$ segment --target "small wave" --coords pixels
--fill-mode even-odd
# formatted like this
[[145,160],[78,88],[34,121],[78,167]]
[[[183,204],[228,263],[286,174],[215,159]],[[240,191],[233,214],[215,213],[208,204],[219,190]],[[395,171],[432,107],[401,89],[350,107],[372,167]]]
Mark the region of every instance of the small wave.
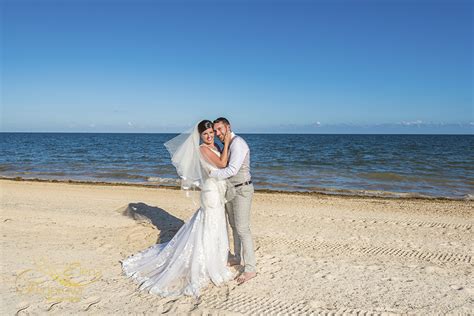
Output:
[[0,164],[0,172],[3,171],[13,170],[15,169],[13,165],[9,164]]
[[180,184],[179,179],[169,178],[153,177],[149,177],[147,180],[148,182],[153,183],[163,184],[170,185],[178,185]]
[[369,179],[387,181],[403,181],[407,180],[407,178],[399,174],[388,172],[373,172],[369,173],[360,173],[359,176]]
[[464,200],[471,201],[473,201],[474,199],[474,194],[467,194],[464,196]]
[[36,174],[41,175],[58,176],[65,176],[68,174],[64,172],[40,172]]
[[347,189],[326,188],[319,187],[312,187],[309,192],[313,192],[332,195],[360,196],[363,197],[374,197],[397,198],[430,199],[440,199],[459,200],[464,198],[460,197],[429,195],[413,192],[401,192],[374,190]]
[[142,175],[130,174],[126,172],[107,172],[103,173],[98,173],[94,175],[94,177],[99,178],[105,178],[124,179],[136,179],[145,180],[148,178],[147,177]]
[[275,189],[279,189],[277,188],[285,189],[289,188],[289,187],[288,183],[269,182],[263,181],[255,181],[253,180],[257,186],[266,188]]
[[78,148],[74,149],[70,152],[74,154],[87,153],[89,152],[89,150],[85,148]]

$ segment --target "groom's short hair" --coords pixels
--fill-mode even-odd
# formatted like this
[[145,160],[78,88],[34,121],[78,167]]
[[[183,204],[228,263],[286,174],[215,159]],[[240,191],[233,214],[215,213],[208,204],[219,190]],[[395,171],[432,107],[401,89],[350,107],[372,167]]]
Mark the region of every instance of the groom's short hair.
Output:
[[227,119],[223,117],[220,117],[216,119],[213,122],[214,124],[219,123],[224,123],[226,125],[230,125],[230,123]]

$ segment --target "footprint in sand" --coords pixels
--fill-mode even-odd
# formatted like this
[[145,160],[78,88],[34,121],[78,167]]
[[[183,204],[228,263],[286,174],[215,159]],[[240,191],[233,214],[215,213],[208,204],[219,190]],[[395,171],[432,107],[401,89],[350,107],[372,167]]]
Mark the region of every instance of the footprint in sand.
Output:
[[93,296],[88,298],[82,303],[83,309],[84,311],[88,311],[91,307],[97,304],[101,301],[101,298],[96,296]]
[[170,312],[174,312],[176,309],[176,301],[177,303],[178,299],[173,299],[175,300],[170,300],[164,303],[163,305],[163,309],[162,314],[166,314]]
[[126,239],[128,243],[141,243],[148,238],[151,234],[146,232],[144,228],[142,227],[138,228],[135,228],[128,232]]
[[20,315],[27,314],[27,312],[26,310],[30,307],[30,303],[23,301],[18,304],[17,303],[15,315]]
[[331,305],[331,304],[316,300],[311,300],[313,301],[309,301],[308,305],[312,308],[317,309],[332,309],[335,307]]
[[115,247],[110,244],[106,243],[102,243],[98,248],[99,251],[105,253],[103,252],[107,252],[113,249]]
[[261,266],[259,269],[260,273],[267,274],[269,274],[271,279],[273,279],[274,278],[276,273],[282,270],[282,268],[279,264],[282,260],[276,257],[268,255],[264,255],[260,261],[259,259],[259,265]]
[[381,266],[375,265],[370,265],[366,267],[367,270],[376,271],[381,270],[382,268]]
[[31,307],[27,310],[32,314],[34,315],[39,314],[43,314],[46,312],[51,312],[52,310],[63,302],[62,300],[54,300],[52,301],[42,302],[35,306],[29,306]]
[[427,266],[423,268],[427,273],[434,274],[444,274],[446,271],[442,268],[435,266]]

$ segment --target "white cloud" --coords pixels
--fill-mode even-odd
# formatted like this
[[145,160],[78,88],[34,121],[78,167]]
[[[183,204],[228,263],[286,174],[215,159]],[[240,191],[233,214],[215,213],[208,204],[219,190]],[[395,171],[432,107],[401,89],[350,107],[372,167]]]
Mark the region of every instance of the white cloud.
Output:
[[133,123],[131,122],[126,123],[129,125],[127,126],[133,126]]
[[419,120],[415,120],[417,121],[403,121],[398,124],[402,125],[409,126],[415,125],[418,125],[423,124],[423,121]]

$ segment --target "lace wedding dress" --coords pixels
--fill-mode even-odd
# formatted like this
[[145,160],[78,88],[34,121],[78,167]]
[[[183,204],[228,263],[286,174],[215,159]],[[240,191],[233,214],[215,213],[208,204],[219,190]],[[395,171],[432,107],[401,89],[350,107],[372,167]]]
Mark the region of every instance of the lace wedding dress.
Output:
[[[168,243],[156,244],[142,251],[123,260],[122,267],[124,273],[139,283],[139,289],[163,296],[178,296],[182,295],[199,296],[201,289],[211,281],[217,285],[232,279],[233,275],[227,266],[227,260],[229,247],[225,214],[224,201],[226,182],[212,178],[208,178],[202,181],[200,198],[201,206]],[[206,175],[211,170],[217,168],[201,159],[201,165]],[[220,156],[219,151],[213,151]]]

